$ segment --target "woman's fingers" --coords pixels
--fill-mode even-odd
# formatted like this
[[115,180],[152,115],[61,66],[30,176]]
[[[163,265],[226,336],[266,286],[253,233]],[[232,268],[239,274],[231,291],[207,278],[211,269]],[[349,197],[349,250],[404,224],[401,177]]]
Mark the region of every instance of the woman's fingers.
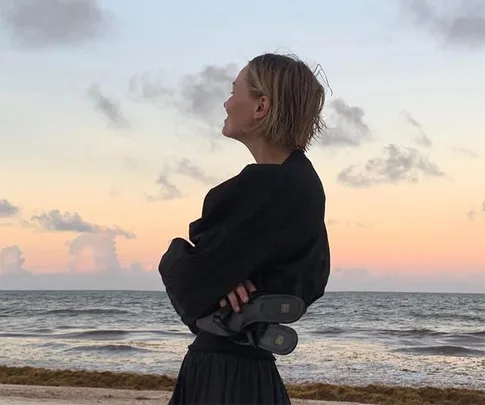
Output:
[[235,290],[237,295],[239,298],[240,302],[244,303],[243,304],[248,302],[249,301],[249,297],[248,292],[250,292],[246,290],[246,285],[242,283],[239,283]]
[[230,304],[232,308],[235,312],[239,312],[240,311],[240,307],[239,303],[235,290],[233,290],[227,295],[227,299],[228,299]]
[[229,303],[235,312],[240,312],[240,303],[244,304],[248,302],[250,293],[256,291],[256,287],[254,285],[250,280],[246,280],[246,281],[237,285],[235,289],[230,292],[227,296],[227,298],[222,299],[219,303],[222,308],[226,306]]
[[240,303],[244,304],[248,302],[249,300],[249,295],[247,290],[245,284],[241,283],[239,284],[238,284],[234,290],[229,293],[227,297],[232,308],[235,312],[239,312],[240,310]]
[[256,287],[254,285],[250,280],[246,280],[244,283],[245,286],[247,291],[250,293],[256,291]]

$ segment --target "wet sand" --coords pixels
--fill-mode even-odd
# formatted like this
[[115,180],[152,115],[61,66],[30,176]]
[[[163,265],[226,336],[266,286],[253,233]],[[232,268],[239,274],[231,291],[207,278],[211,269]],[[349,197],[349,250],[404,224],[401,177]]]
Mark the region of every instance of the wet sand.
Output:
[[[0,405],[89,405],[93,404],[110,405],[133,405],[138,404],[153,405],[151,404],[163,405],[167,404],[171,393],[167,391],[147,391],[93,388],[65,387],[32,386],[28,385],[0,385]],[[320,401],[302,400],[293,399],[291,404],[298,405],[368,405],[346,402]]]

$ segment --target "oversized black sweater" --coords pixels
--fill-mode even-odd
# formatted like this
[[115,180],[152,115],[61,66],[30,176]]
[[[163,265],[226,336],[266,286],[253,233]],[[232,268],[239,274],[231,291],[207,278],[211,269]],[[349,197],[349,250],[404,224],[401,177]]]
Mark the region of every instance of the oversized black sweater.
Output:
[[326,228],[324,223],[325,209],[325,195],[322,184],[310,161],[302,151],[295,151],[281,164],[249,164],[238,175],[211,189],[205,197],[201,217],[189,225],[189,241],[182,238],[174,238],[160,262],[159,271],[172,304],[184,323],[196,334],[194,323],[197,319],[214,311],[219,307],[219,300],[226,296],[239,282],[250,279],[259,291],[297,295],[303,299],[308,306],[324,294],[330,271],[330,253]]

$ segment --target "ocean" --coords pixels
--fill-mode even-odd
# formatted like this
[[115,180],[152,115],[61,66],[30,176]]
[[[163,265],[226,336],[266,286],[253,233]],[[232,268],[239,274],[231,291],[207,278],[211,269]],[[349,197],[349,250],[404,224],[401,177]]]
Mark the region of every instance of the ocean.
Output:
[[[292,325],[299,332],[299,346],[289,356],[277,356],[277,363],[284,381],[300,382],[304,381],[359,385],[373,383],[414,386],[426,385],[439,386],[456,386],[485,389],[485,294],[368,293],[364,292],[329,292],[308,310],[300,321]],[[0,291],[0,364],[12,366],[30,366],[60,369],[108,370],[176,375],[188,344],[193,340],[193,335],[179,320],[164,292],[98,291]]]

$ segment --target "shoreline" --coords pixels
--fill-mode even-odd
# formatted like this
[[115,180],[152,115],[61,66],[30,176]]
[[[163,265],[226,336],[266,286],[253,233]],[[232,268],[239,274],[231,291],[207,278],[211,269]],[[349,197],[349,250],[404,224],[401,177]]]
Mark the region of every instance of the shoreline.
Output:
[[[64,387],[67,392],[84,388],[95,389],[108,389],[112,391],[111,396],[118,392],[127,390],[138,392],[140,397],[149,398],[155,396],[160,403],[161,398],[165,398],[173,388],[175,383],[175,377],[164,375],[103,371],[53,370],[41,368],[0,366],[0,384],[4,386],[0,393],[0,405],[2,405],[1,399],[8,387],[22,386],[35,387],[24,390],[35,390],[39,393],[45,392],[56,387]],[[485,390],[448,387],[416,387],[376,385],[359,386],[341,385],[321,383],[285,383],[292,400],[334,401],[343,405],[345,402],[378,405],[472,405],[485,404]],[[115,401],[111,403],[124,403]]]
[[[44,405],[91,405],[94,403],[108,405],[167,405],[172,393],[168,391],[142,391],[119,389],[97,388],[61,387],[17,385],[4,385],[0,384],[0,405],[37,405],[40,403]],[[351,402],[317,401],[292,399],[292,405],[373,405]]]

